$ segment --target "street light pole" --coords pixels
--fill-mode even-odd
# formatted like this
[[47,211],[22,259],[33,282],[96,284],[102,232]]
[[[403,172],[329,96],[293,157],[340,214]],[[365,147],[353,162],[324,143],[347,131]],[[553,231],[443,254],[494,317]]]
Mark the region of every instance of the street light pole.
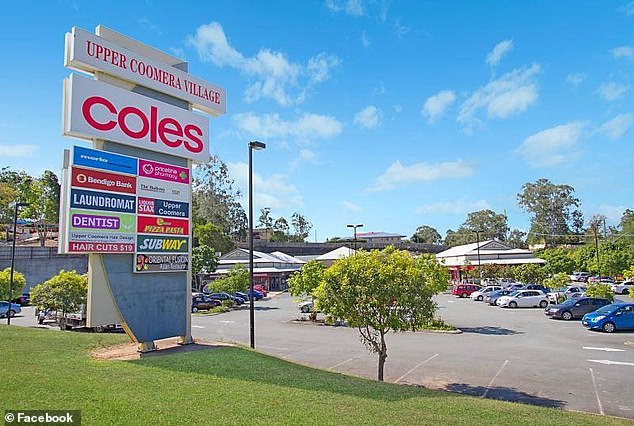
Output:
[[357,247],[357,228],[363,227],[363,224],[348,224],[347,227],[349,228],[353,228],[354,230],[354,249],[356,253]]
[[13,227],[13,236],[11,258],[10,276],[10,280],[8,292],[8,300],[7,321],[7,325],[10,325],[11,315],[12,292],[14,277],[15,251],[16,245],[17,225],[17,221],[18,211],[20,207],[24,207],[29,205],[26,203],[20,203],[16,202],[15,205]]
[[255,349],[254,313],[254,273],[253,250],[253,165],[252,154],[253,150],[260,150],[265,149],[266,145],[264,143],[257,141],[251,141],[249,144],[249,223],[249,292],[250,314],[250,348]]

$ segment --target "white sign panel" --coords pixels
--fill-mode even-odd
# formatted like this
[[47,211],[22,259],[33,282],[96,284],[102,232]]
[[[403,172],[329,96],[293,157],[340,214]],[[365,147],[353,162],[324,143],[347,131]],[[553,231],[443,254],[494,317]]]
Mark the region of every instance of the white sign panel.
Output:
[[137,196],[142,197],[158,199],[163,199],[190,203],[189,190],[189,185],[139,176],[137,179]]
[[98,81],[72,74],[65,84],[66,93],[64,107],[64,135],[88,139],[98,138],[191,159],[196,161],[205,162],[210,158],[209,135],[209,123],[207,117]]
[[195,108],[216,116],[224,114],[226,110],[226,95],[223,89],[159,61],[149,58],[104,39],[74,26],[72,32],[66,34],[66,43],[65,66],[79,70],[92,72],[99,71],[170,95],[191,102]]

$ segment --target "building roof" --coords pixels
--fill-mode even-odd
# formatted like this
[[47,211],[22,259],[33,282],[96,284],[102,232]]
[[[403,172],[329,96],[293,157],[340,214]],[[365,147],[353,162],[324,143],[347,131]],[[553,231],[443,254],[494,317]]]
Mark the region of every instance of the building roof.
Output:
[[336,249],[314,258],[319,261],[322,260],[335,260],[347,257],[355,253],[355,250],[347,247],[340,247]]
[[490,264],[509,265],[531,263],[545,263],[545,260],[533,257],[532,251],[512,248],[500,242],[492,240],[486,240],[478,243],[474,243],[453,247],[437,254],[437,259],[441,261],[447,266],[462,266],[469,264],[476,266]]
[[292,263],[301,264],[307,263],[303,260],[298,258],[287,254],[280,251],[277,251],[270,253],[270,255],[278,258],[288,263]]
[[[253,250],[254,263],[276,263],[299,264],[305,263],[304,261],[279,251],[271,253],[267,253]],[[244,263],[249,261],[249,250],[247,249],[238,248],[222,256],[218,261],[219,265],[233,264],[238,263]]]
[[357,232],[357,239],[361,239],[384,238],[403,238],[407,236],[405,235],[397,234],[393,233],[379,232]]

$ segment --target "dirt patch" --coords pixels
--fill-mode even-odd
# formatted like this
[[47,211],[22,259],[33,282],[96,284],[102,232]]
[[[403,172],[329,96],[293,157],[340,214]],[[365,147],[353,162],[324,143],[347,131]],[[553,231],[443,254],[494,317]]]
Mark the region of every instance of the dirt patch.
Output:
[[138,349],[138,344],[132,342],[95,350],[91,352],[91,357],[95,359],[104,360],[135,360],[155,356],[159,356],[178,353],[182,353],[203,350],[210,350],[220,348],[233,346],[225,343],[216,343],[201,341],[195,341],[194,343],[186,345],[180,345],[177,338],[172,338],[155,341],[156,350],[151,352],[141,353]]

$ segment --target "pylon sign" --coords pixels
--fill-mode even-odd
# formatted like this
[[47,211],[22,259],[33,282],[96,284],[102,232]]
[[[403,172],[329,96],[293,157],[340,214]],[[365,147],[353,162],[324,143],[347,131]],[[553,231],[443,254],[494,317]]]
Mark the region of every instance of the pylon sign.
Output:
[[64,80],[62,131],[64,135],[91,141],[92,147],[75,146],[65,152],[60,209],[60,253],[89,253],[88,327],[120,322],[131,337],[145,350],[153,348],[153,340],[180,335],[183,344],[191,341],[191,171],[193,162],[206,162],[210,156],[209,115],[218,116],[225,113],[226,97],[224,89],[187,73],[187,64],[176,58],[99,25],[95,35],[75,27],[65,36],[65,67],[93,75],[93,78],[72,74]]

